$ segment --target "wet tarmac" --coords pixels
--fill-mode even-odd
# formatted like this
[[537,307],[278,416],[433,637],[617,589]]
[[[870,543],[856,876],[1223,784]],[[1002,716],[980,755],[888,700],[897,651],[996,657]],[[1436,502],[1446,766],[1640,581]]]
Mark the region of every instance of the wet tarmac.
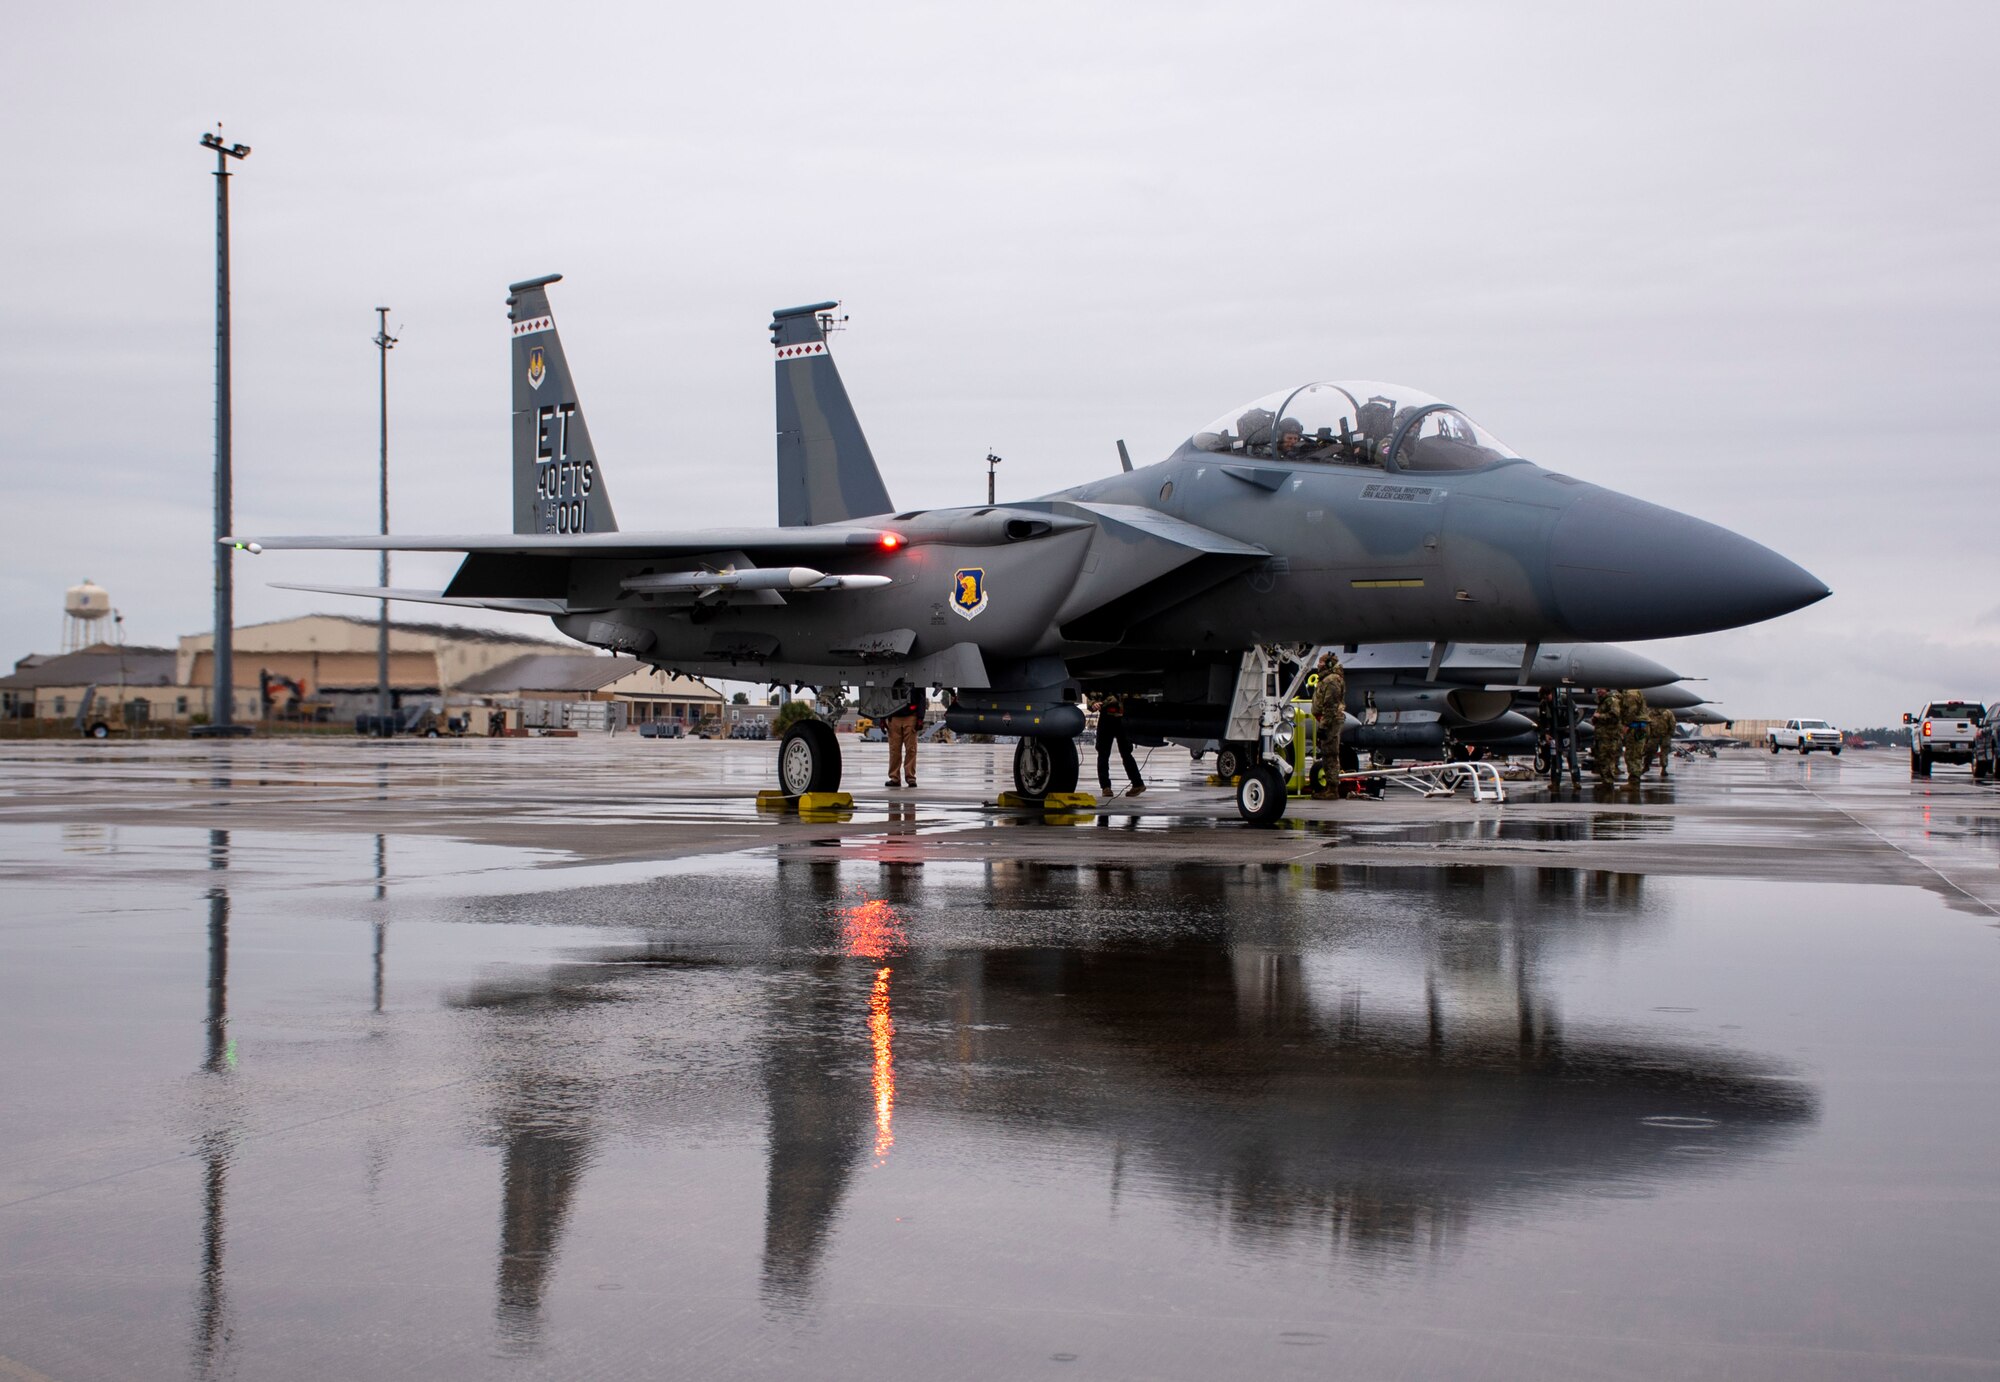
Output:
[[1505,807],[1413,798],[1304,804],[1282,829],[1253,833],[1177,749],[1154,753],[1145,797],[1054,820],[984,807],[1007,782],[1005,749],[926,749],[919,791],[858,790],[855,811],[811,822],[753,807],[771,772],[769,745],[620,741],[0,747],[0,1378],[263,1377],[1915,1378],[2000,1375],[2000,1076],[2000,795],[1947,768],[1917,785],[1894,753],[1805,760],[1743,752],[1677,766],[1671,781],[1553,798],[1523,785]]

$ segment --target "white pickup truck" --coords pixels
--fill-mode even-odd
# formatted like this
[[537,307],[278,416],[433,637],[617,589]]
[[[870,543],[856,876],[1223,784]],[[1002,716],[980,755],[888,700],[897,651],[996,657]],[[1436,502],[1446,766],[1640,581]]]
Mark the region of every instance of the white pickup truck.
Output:
[[1912,777],[1929,777],[1934,763],[1970,764],[1973,760],[1975,742],[1986,717],[1985,707],[1977,702],[1945,700],[1929,702],[1918,714],[1904,713],[1903,722],[1910,727],[1910,769]]
[[1842,732],[1825,720],[1794,718],[1770,729],[1767,738],[1770,753],[1776,754],[1782,749],[1794,749],[1802,755],[1817,750],[1830,752],[1834,756],[1840,756],[1843,743]]

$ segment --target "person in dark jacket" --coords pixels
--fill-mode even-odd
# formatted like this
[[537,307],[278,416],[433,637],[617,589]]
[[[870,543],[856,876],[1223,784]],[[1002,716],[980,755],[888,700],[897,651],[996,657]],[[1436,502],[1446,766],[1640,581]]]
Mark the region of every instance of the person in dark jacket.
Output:
[[1126,796],[1136,796],[1146,789],[1132,750],[1132,743],[1125,725],[1123,698],[1113,692],[1099,698],[1096,705],[1098,720],[1096,733],[1098,778],[1101,790],[1107,796],[1111,794],[1110,759],[1114,744],[1121,756],[1129,785]]

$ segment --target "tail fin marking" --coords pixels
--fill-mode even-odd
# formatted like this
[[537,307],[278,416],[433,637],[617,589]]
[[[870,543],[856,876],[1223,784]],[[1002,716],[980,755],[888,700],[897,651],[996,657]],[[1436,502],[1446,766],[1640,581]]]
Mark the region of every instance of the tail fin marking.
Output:
[[617,525],[602,472],[599,467],[549,305],[546,288],[562,275],[550,275],[510,285],[508,307],[512,376],[512,471],[514,532],[519,533],[615,532]]

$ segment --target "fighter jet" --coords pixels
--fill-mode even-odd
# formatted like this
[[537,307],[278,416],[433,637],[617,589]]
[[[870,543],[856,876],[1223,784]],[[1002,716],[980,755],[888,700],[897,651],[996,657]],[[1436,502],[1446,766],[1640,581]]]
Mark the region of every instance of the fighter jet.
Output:
[[[775,527],[620,531],[548,301],[555,274],[514,284],[507,299],[513,398],[513,534],[228,538],[243,549],[462,551],[466,558],[444,591],[300,586],[335,593],[547,614],[565,635],[675,671],[860,691],[863,711],[885,710],[906,687],[948,688],[954,725],[1016,736],[1015,785],[1030,798],[1074,789],[1085,690],[1117,688],[1221,725],[1252,651],[1285,644],[1648,639],[1697,633],[1770,619],[1825,597],[1828,588],[1782,556],[1720,527],[1533,465],[1446,402],[1401,386],[1369,382],[1303,384],[1227,412],[1158,462],[1024,502],[896,511],[827,347],[835,302],[778,310],[771,324],[777,386],[778,522]],[[842,765],[831,725],[806,719],[780,741],[779,783],[793,795],[837,789]],[[1238,799],[1247,820],[1275,823],[1285,790],[1279,768],[1254,766]]]
[[1482,746],[1493,752],[1534,752],[1536,697],[1542,688],[1665,688],[1678,679],[1675,673],[1655,660],[1615,645],[1587,644],[1454,646],[1442,651],[1419,644],[1365,645],[1344,656],[1348,709],[1358,722],[1343,734],[1343,744],[1369,751],[1375,764],[1388,764],[1399,753],[1451,752],[1462,746]]

